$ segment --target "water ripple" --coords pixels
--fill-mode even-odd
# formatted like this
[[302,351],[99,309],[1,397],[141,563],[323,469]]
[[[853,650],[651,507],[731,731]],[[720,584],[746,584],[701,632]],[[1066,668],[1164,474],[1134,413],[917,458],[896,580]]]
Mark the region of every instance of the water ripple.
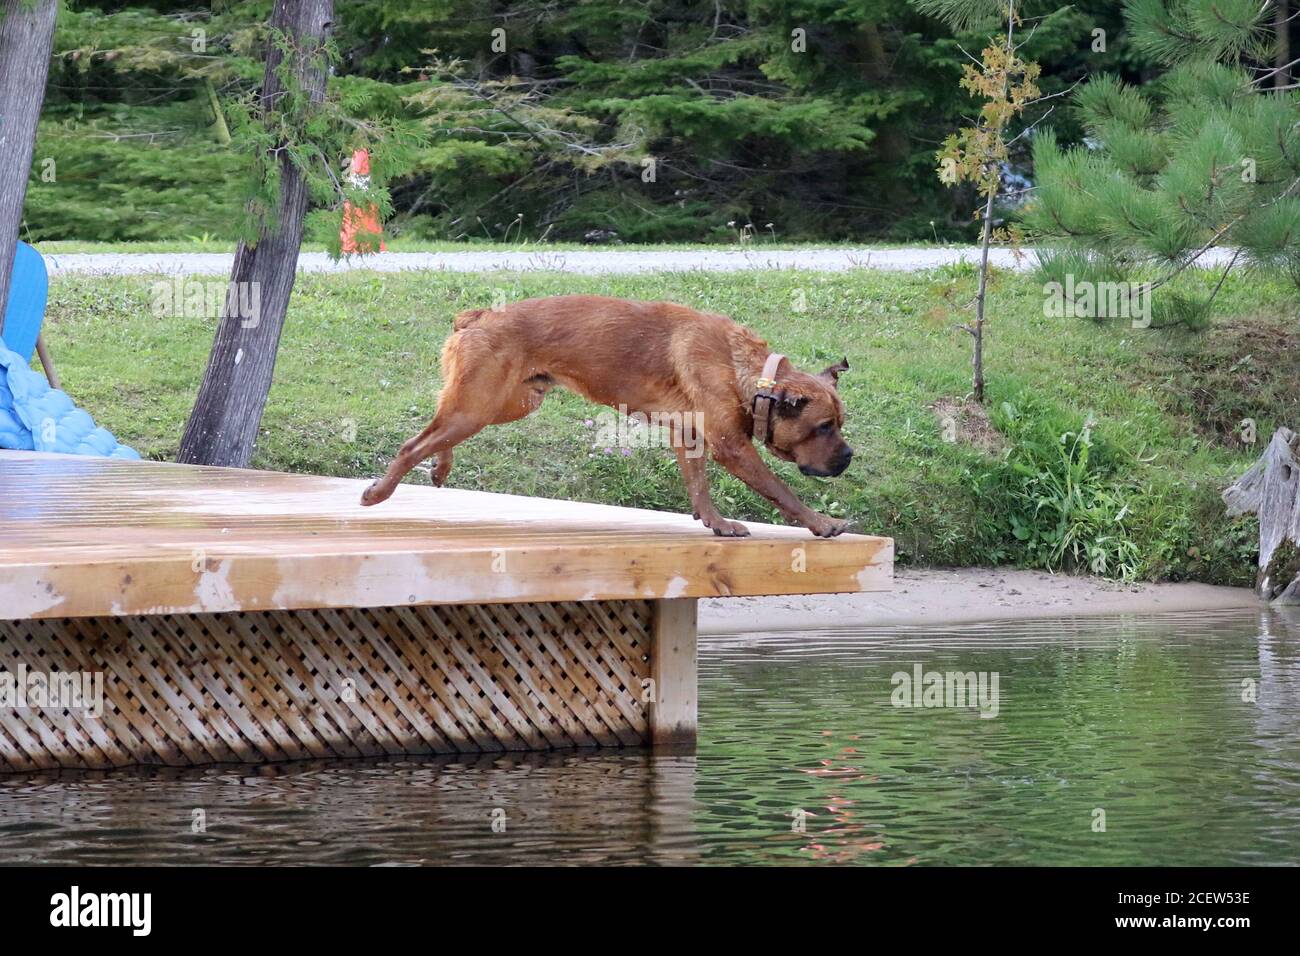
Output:
[[[1030,621],[935,628],[863,628],[711,636],[700,640],[701,738],[695,756],[612,751],[308,763],[274,766],[0,775],[0,862],[420,865],[509,863],[610,864],[1210,864],[1297,863],[1300,853],[1300,626],[1268,613],[1236,611],[1143,617]],[[925,672],[998,674],[997,716],[986,720],[973,708],[893,706],[896,674],[910,674]]]

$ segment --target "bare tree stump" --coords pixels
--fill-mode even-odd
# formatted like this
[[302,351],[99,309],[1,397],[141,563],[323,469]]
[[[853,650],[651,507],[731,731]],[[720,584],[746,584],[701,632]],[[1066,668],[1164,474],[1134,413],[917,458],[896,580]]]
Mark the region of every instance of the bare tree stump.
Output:
[[1278,605],[1300,605],[1300,436],[1286,428],[1278,428],[1261,458],[1222,494],[1230,516],[1257,514],[1260,522],[1260,550],[1257,589],[1262,598]]

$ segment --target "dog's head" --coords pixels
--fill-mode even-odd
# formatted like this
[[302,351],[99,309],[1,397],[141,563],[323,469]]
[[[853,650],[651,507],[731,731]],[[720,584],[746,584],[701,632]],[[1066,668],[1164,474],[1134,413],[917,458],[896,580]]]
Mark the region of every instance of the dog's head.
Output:
[[849,369],[845,358],[815,376],[792,368],[780,375],[774,390],[778,399],[774,404],[771,440],[765,445],[777,457],[796,464],[804,475],[823,477],[838,476],[847,468],[853,456],[853,450],[840,435],[844,417],[843,405],[837,391],[838,374]]

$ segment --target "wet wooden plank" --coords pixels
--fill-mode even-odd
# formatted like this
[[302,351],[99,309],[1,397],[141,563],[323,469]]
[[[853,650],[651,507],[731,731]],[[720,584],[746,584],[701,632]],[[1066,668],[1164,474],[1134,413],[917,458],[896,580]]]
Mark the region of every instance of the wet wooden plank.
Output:
[[813,538],[805,529],[750,523],[752,538],[719,540],[687,515],[404,484],[390,501],[373,508],[360,507],[361,480],[0,450],[0,619],[480,603],[680,598],[734,595],[800,594],[886,590],[891,586],[893,542],[888,538],[849,534],[830,541]]

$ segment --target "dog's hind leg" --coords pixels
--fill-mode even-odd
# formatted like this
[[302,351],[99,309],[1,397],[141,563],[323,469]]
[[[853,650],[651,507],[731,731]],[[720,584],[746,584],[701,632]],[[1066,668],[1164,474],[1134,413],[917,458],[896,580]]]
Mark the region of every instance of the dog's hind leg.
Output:
[[[438,411],[430,425],[403,445],[384,475],[363,492],[361,504],[372,505],[384,501],[393,493],[403,477],[420,462],[431,457],[436,458],[430,480],[437,487],[445,482],[452,468],[454,447],[490,424],[503,424],[526,416],[537,408],[554,382],[547,374],[534,374],[520,383],[518,376],[525,373],[517,367],[519,363],[505,361],[492,352],[490,340],[469,328],[453,335],[444,351],[443,367],[447,375],[447,382],[439,398]],[[502,385],[513,379],[518,383],[502,393]]]
[[422,432],[405,442],[382,477],[366,488],[361,499],[362,505],[374,505],[390,497],[403,477],[421,461],[437,456],[431,481],[438,486],[446,480],[452,464],[452,448],[495,420],[498,402],[484,397],[494,395],[512,372],[494,352],[490,340],[478,330],[466,329],[454,333],[443,348],[442,365],[445,380],[434,419]]
[[541,406],[546,394],[556,384],[548,374],[540,373],[532,376],[520,383],[504,395],[489,424],[504,424],[524,418]]
[[[506,396],[496,414],[488,424],[503,424],[523,418],[539,407],[551,382],[543,376],[538,376],[524,383],[513,393]],[[436,453],[430,483],[440,488],[445,482],[452,468],[453,460],[453,449],[449,447]]]
[[361,499],[362,505],[374,505],[389,498],[403,477],[420,462],[434,455],[438,458],[433,476],[434,483],[440,485],[450,470],[452,461],[451,448],[475,434],[489,423],[474,415],[458,410],[444,398],[435,417],[428,427],[405,443],[394,458],[383,476],[366,488]]
[[445,482],[451,470],[453,462],[453,451],[450,447],[434,455],[434,466],[431,473],[431,484],[440,488]]

